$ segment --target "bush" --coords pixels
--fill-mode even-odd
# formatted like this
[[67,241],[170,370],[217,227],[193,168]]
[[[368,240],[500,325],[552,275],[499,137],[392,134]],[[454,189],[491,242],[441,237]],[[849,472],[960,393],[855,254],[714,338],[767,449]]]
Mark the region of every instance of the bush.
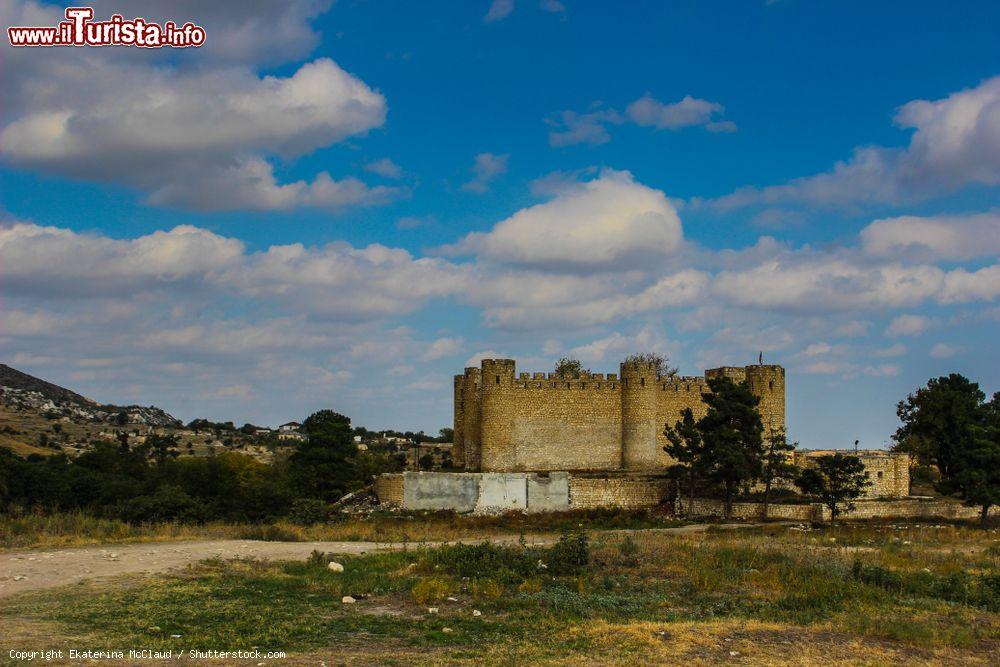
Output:
[[164,485],[159,488],[151,495],[137,497],[122,510],[122,514],[127,521],[137,522],[180,521],[201,521],[204,517],[205,511],[203,506],[179,487],[172,485]]
[[442,570],[451,575],[473,579],[482,578],[491,578],[509,583],[519,582],[536,573],[538,557],[531,550],[497,545],[488,543],[474,545],[460,544],[442,546],[428,555],[426,564],[433,568]]
[[498,583],[492,579],[477,579],[471,583],[470,590],[474,599],[478,601],[490,601],[498,599],[503,595],[503,587]]
[[303,498],[293,501],[287,518],[292,522],[301,525],[312,525],[328,522],[335,512],[325,501],[317,499],[307,498]]
[[437,602],[447,597],[452,587],[451,583],[446,579],[439,577],[428,577],[417,582],[411,590],[411,594],[415,602],[422,605]]
[[564,534],[555,545],[546,550],[541,559],[547,567],[548,573],[554,576],[576,576],[582,574],[586,569],[589,562],[589,542],[585,533],[579,532],[572,534]]

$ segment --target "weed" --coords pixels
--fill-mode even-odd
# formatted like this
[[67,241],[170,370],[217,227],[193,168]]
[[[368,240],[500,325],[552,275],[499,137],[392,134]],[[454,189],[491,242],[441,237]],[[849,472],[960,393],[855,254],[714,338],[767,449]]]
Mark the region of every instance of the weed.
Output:
[[449,581],[440,577],[428,577],[417,582],[411,589],[411,595],[416,603],[423,605],[441,601],[450,594],[453,588],[453,584]]

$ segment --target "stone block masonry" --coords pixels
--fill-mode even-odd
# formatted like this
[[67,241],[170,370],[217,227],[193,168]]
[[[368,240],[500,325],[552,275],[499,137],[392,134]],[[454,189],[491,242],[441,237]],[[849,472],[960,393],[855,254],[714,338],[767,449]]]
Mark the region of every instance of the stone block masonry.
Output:
[[452,510],[462,513],[491,513],[509,511],[542,512],[609,507],[641,508],[657,506],[665,502],[668,490],[667,480],[657,477],[585,477],[561,471],[546,473],[456,473],[412,472],[380,475],[375,482],[375,492],[381,503],[416,510]]
[[480,368],[470,368],[454,378],[455,463],[469,471],[504,472],[573,470],[654,472],[672,464],[662,447],[667,444],[665,429],[680,419],[683,408],[691,408],[696,418],[703,416],[706,409],[702,396],[708,392],[708,378],[723,376],[745,383],[760,400],[760,410],[766,433],[785,428],[785,371],[779,366],[724,367],[706,371],[704,377],[662,377],[653,365],[645,363],[621,363],[620,374],[583,374],[571,377],[550,373],[516,373],[515,362],[509,359],[483,359]]

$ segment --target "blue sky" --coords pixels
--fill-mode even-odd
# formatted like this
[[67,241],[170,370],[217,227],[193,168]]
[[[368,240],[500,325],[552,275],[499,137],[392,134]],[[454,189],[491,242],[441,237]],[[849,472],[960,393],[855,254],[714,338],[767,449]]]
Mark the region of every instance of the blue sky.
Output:
[[[179,52],[97,49],[4,49],[0,57],[5,104],[0,113],[0,351],[6,363],[105,401],[155,403],[183,418],[204,417],[274,424],[329,406],[370,427],[436,430],[451,423],[451,375],[484,355],[513,356],[521,371],[549,370],[558,356],[578,356],[595,371],[612,372],[629,352],[652,350],[667,354],[684,374],[764,359],[788,367],[789,434],[807,447],[885,446],[896,425],[894,403],[932,376],[961,371],[992,391],[1000,389],[997,339],[1000,303],[1000,54],[995,43],[996,3],[962,3],[960,11],[934,3],[693,2],[689,3],[499,2],[129,2],[126,7],[102,0],[94,5],[99,19],[114,13],[201,23],[209,33],[205,47]],[[55,24],[62,5],[0,0],[3,26]]]

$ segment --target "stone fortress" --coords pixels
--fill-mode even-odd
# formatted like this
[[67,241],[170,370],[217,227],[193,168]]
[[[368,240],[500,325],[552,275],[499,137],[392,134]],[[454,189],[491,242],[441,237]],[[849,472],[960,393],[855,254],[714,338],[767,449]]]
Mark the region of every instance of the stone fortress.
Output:
[[672,462],[663,449],[666,444],[665,427],[679,421],[683,408],[690,408],[697,420],[707,411],[702,396],[709,391],[707,379],[722,376],[744,383],[761,399],[759,408],[766,434],[785,428],[785,374],[782,366],[768,365],[718,368],[706,371],[704,377],[659,377],[654,365],[647,363],[621,363],[620,375],[587,373],[572,377],[551,373],[515,373],[515,361],[507,359],[483,359],[480,368],[468,368],[454,379],[454,441],[452,456],[455,465],[476,472],[552,471],[622,471],[651,472],[663,469]]
[[[660,376],[654,363],[623,362],[619,374],[584,373],[572,376],[554,373],[517,373],[514,359],[483,359],[479,368],[468,368],[454,379],[454,439],[451,458],[460,472],[436,472],[383,475],[376,479],[375,489],[380,501],[413,509],[472,511],[520,510],[543,511],[613,506],[631,508],[657,506],[676,494],[676,485],[664,475],[672,460],[664,451],[666,427],[680,420],[682,410],[689,407],[697,420],[708,410],[702,396],[710,391],[707,380],[721,376],[746,385],[758,398],[765,436],[785,430],[785,369],[777,365],[728,366],[707,370],[703,376]],[[909,494],[909,457],[884,451],[857,452],[873,482],[865,497],[872,499],[901,498]],[[827,452],[798,451],[788,457],[799,468],[813,465],[812,459]]]

